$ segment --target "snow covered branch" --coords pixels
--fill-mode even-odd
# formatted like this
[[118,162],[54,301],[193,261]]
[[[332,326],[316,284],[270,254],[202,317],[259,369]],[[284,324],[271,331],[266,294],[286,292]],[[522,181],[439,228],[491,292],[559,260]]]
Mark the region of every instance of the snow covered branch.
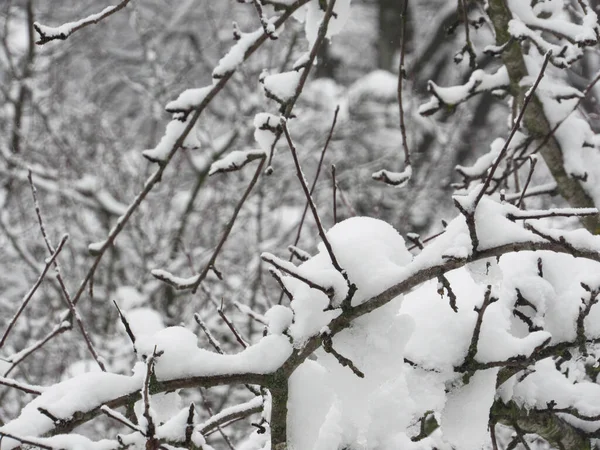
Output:
[[90,15],[85,18],[72,22],[66,23],[58,27],[50,27],[36,22],[33,25],[41,38],[35,44],[42,45],[53,40],[65,40],[75,32],[91,24],[96,24],[115,13],[126,7],[130,0],[122,0],[119,4],[107,7],[100,12]]

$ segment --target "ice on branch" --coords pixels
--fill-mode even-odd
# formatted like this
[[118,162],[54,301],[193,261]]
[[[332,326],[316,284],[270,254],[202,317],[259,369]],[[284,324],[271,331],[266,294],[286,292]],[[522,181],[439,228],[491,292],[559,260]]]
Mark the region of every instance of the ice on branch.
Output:
[[[182,135],[191,122],[191,116],[188,116],[184,121],[180,120],[176,118],[170,121],[167,125],[165,133],[158,144],[154,149],[144,150],[142,153],[143,156],[152,162],[161,163],[167,159],[169,155],[175,148]],[[184,148],[200,148],[200,142],[193,126],[192,128],[180,145]]]
[[261,79],[265,95],[281,104],[285,104],[296,95],[296,91],[301,77],[301,71],[292,70],[292,71],[280,73],[278,74],[268,75]]
[[209,175],[213,175],[217,173],[222,173],[240,170],[242,168],[247,164],[255,160],[267,157],[265,151],[261,150],[246,150],[244,151],[234,151],[230,153],[223,158],[211,164],[210,168]]
[[212,85],[205,87],[185,90],[179,95],[177,99],[168,103],[165,108],[168,113],[188,113],[192,110],[198,108],[205,100],[208,95],[213,91],[214,87]]
[[255,115],[254,122],[255,131],[254,134],[254,138],[264,152],[270,153],[272,146],[276,143],[277,132],[280,126],[279,123],[279,116],[267,113],[259,113]]
[[485,92],[490,92],[494,93],[506,90],[510,83],[506,67],[502,66],[494,74],[488,74],[481,70],[475,70],[471,75],[467,83],[463,85],[448,87],[440,87],[430,80],[428,83],[428,89],[432,96],[430,100],[419,107],[419,113],[424,116],[433,114],[443,107],[453,108],[455,106],[466,101],[473,96]]

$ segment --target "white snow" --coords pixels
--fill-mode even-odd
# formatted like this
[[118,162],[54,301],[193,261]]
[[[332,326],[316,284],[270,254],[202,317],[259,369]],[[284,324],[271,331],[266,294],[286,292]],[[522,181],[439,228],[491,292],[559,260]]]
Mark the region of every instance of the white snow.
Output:
[[270,335],[263,338],[257,343],[234,355],[223,355],[205,350],[197,347],[197,336],[189,330],[183,327],[169,327],[152,335],[136,340],[136,347],[138,354],[142,357],[151,355],[156,347],[157,352],[165,352],[156,360],[155,373],[159,380],[165,380],[195,376],[207,376],[221,374],[230,374],[251,373],[266,374],[275,370],[291,355],[292,347],[287,337],[280,335]]
[[496,389],[496,377],[499,369],[495,368],[476,372],[468,383],[450,394],[441,416],[441,426],[444,436],[455,448],[463,450],[480,450],[489,439],[488,426],[490,409],[494,400]]
[[[144,157],[153,162],[161,162],[167,159],[168,155],[174,150],[177,142],[180,138],[192,119],[192,115],[190,115],[183,121],[176,119],[170,121],[167,125],[165,133],[158,144],[154,149],[144,150],[142,153]],[[200,147],[200,142],[192,126],[192,128],[181,145],[185,148],[196,148]]]
[[263,87],[267,94],[273,96],[282,103],[285,103],[295,96],[298,85],[302,74],[300,71],[293,70],[291,71],[266,76],[262,81]]
[[263,35],[264,31],[262,27],[251,33],[241,33],[240,38],[232,47],[227,54],[220,59],[217,65],[214,69],[212,75],[214,79],[222,78],[229,73],[237,69],[237,68],[244,60],[246,53],[250,47],[256,43],[259,38]]
[[177,99],[168,103],[165,108],[167,112],[176,113],[174,112],[188,111],[199,107],[204,101],[207,96],[211,93],[215,86],[210,85],[205,87],[185,90],[179,95]]
[[266,157],[265,151],[258,149],[260,150],[238,150],[230,152],[229,154],[219,160],[212,163],[209,171],[209,175],[213,175],[220,172],[226,172],[238,170],[240,169],[248,163],[254,160]]
[[267,113],[259,113],[255,115],[254,122],[255,131],[254,134],[254,138],[264,152],[269,153],[275,141],[276,136],[274,131],[279,125],[279,117],[275,115]]

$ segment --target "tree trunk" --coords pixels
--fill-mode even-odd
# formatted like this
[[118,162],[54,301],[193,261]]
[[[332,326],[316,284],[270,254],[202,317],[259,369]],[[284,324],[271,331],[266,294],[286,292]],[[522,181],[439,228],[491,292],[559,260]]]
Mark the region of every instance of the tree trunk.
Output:
[[[573,207],[596,207],[591,198],[583,188],[579,181],[571,177],[565,172],[562,150],[558,141],[553,136],[540,151],[543,158],[557,184],[559,193]],[[513,41],[502,54],[502,59],[509,73],[511,93],[519,104],[523,103],[524,94],[528,87],[518,85],[523,77],[529,75],[526,68],[521,47],[517,41]],[[534,97],[529,104],[524,116],[524,124],[531,136],[537,139],[544,139],[551,131],[551,127],[546,116],[541,103],[538,98]],[[510,38],[508,30],[508,23],[513,18],[504,0],[490,0],[488,12],[496,33],[496,44],[501,45],[507,42]],[[586,229],[595,234],[600,233],[600,223],[597,216],[589,216],[581,220]]]

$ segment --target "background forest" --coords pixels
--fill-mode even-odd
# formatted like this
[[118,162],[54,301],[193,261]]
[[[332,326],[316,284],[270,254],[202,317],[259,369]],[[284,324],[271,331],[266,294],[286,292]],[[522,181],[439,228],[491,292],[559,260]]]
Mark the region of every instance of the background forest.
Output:
[[[305,362],[320,363],[355,399],[311,408],[284,390],[289,411],[287,443],[297,450],[425,448],[593,448],[600,433],[600,388],[596,383],[600,313],[594,307],[600,290],[598,244],[589,234],[577,241],[545,231],[514,231],[514,220],[542,218],[543,226],[566,232],[582,227],[597,234],[598,119],[598,0],[488,0],[353,0],[347,21],[340,26],[348,1],[309,3],[303,18],[299,1],[131,0],[122,10],[63,39],[44,41],[44,27],[76,21],[102,10],[97,1],[4,0],[0,5],[0,385],[0,449],[16,446],[13,422],[48,385],[102,370],[128,377],[136,361],[143,360],[148,370],[136,412],[133,397],[115,420],[116,409],[91,422],[84,413],[76,431],[94,440],[132,431],[140,436],[104,442],[35,440],[26,436],[70,433],[80,419],[75,413],[63,418],[39,406],[38,410],[55,428],[31,428],[19,444],[47,448],[195,448],[280,449],[270,417],[278,384],[235,380],[180,390],[150,387],[163,357],[141,339],[167,329],[196,333],[198,347],[234,354],[273,335],[289,337]],[[410,261],[435,261],[438,253],[446,258],[426,277],[396,293],[425,299],[421,304],[394,296],[355,328],[353,338],[369,343],[350,360],[356,344],[327,339],[322,316],[301,318],[303,292],[297,281],[309,277],[309,291],[330,297],[325,306],[347,313],[394,284],[367,269],[388,260],[407,268]],[[376,220],[328,234],[337,250],[345,262],[347,290],[355,283],[360,300],[334,303],[340,280],[326,281],[322,232],[351,217],[377,218],[392,225],[406,243]],[[267,39],[244,63],[216,75],[231,47],[262,26]],[[579,160],[556,163],[541,147],[555,148],[553,133],[560,147],[572,135],[581,136]],[[158,150],[200,107],[202,114],[177,152],[166,158]],[[292,103],[271,98],[290,89],[272,75],[302,71],[311,71]],[[225,80],[216,100],[201,107],[178,95],[187,89],[210,85]],[[150,431],[174,417],[203,436],[184,433],[185,443]],[[464,244],[450,238],[462,213],[473,253],[449,252]],[[217,162],[232,151],[244,151],[250,166],[239,171]],[[489,235],[475,226],[475,210],[480,206],[497,221]],[[331,39],[320,39],[319,22],[309,16],[317,10],[338,29]],[[524,21],[523,28],[503,26],[497,4]],[[287,14],[298,9],[273,36],[263,19]],[[570,108],[587,127],[573,123],[548,131],[565,120],[558,108]],[[286,116],[290,129],[264,121],[263,112]],[[556,108],[535,100],[524,110],[534,90],[556,102]],[[510,57],[519,48],[523,75],[517,79]],[[445,230],[446,240],[432,251],[422,245]],[[323,347],[310,356],[301,354],[317,334]],[[313,379],[303,396],[327,398]],[[336,422],[340,410],[366,411],[374,401],[376,408]],[[144,386],[153,394],[153,414],[144,411]],[[391,185],[409,166],[411,177],[400,188]],[[532,401],[531,391],[568,393]],[[194,353],[184,335],[177,356]],[[262,152],[274,133],[280,135],[267,158]],[[298,181],[300,163],[312,195]],[[304,273],[285,265],[308,260]],[[545,283],[518,278],[529,270]],[[315,66],[305,64],[311,49],[317,54]],[[398,311],[413,318],[411,324],[395,318]],[[406,373],[402,389],[395,384],[397,373]],[[468,263],[470,270],[445,274]],[[368,385],[354,385],[362,372]],[[428,279],[423,290],[407,293]],[[415,391],[412,407],[403,403]],[[298,157],[289,157],[292,140]],[[152,188],[138,203],[140,190]],[[489,171],[497,157],[503,163]]]

